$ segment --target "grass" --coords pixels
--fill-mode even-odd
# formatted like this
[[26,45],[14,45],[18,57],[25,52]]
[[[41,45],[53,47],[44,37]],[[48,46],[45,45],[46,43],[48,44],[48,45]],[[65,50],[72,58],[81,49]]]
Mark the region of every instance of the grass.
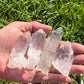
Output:
[[[58,27],[62,26],[64,30],[64,34],[62,40],[68,40],[72,42],[77,42],[83,44],[84,44],[84,0],[0,0],[0,28],[2,28],[8,24],[14,21],[37,21],[42,23],[45,24],[52,26],[53,29],[51,30],[55,30]],[[19,83],[15,83],[4,80],[0,80],[0,84],[17,84]],[[72,76],[77,82],[78,84],[78,78],[80,78],[80,75],[72,75]],[[84,79],[84,76],[83,77]]]

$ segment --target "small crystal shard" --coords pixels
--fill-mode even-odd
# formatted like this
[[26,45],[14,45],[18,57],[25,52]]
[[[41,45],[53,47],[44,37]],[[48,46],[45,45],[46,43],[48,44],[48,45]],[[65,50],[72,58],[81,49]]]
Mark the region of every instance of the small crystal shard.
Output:
[[32,41],[29,45],[29,49],[27,55],[28,53],[28,61],[29,65],[28,68],[30,69],[34,69],[36,65],[37,65],[40,60],[40,56],[43,50],[43,49],[45,42],[46,35],[44,31],[41,29],[39,30],[32,35]]
[[9,57],[9,62],[7,66],[11,68],[18,68],[27,67],[27,60],[24,56],[28,47],[30,40],[31,37],[30,32],[25,32],[27,33],[22,34],[17,41],[15,45],[11,51],[11,53]]
[[70,43],[68,42],[69,41],[62,43],[60,47],[58,48],[56,56],[56,60],[53,62],[53,66],[61,73],[65,76],[69,76],[68,75],[70,71],[73,59],[73,51]]
[[55,59],[56,55],[56,51],[59,45],[59,43],[62,37],[63,33],[61,26],[60,28],[59,28],[55,31],[50,33],[50,34],[45,44],[43,51],[41,55],[39,64],[37,66],[37,70],[38,70],[44,73],[44,74],[48,74],[50,67],[52,63]]

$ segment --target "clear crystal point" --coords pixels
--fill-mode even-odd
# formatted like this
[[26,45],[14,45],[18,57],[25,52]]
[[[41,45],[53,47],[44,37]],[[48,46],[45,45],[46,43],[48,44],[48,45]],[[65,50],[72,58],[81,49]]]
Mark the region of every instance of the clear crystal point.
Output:
[[50,33],[48,38],[47,39],[47,40],[44,47],[43,51],[41,55],[39,64],[37,66],[37,70],[39,70],[45,74],[48,74],[50,67],[52,63],[55,59],[56,55],[56,51],[59,45],[59,43],[62,37],[63,33],[63,32],[62,28],[59,28],[55,31]]
[[27,33],[22,34],[18,39],[16,43],[11,51],[11,53],[9,57],[9,62],[7,66],[11,68],[17,68],[26,67],[27,63],[26,65],[27,60],[24,56],[28,47],[30,40],[31,36],[30,32],[25,32]]
[[46,35],[44,31],[41,29],[39,30],[32,35],[32,41],[29,45],[29,49],[27,54],[28,56],[28,61],[29,65],[28,68],[33,69],[34,69],[36,65],[37,65],[40,60],[40,56],[43,50],[43,49],[45,42]]
[[60,47],[58,48],[56,56],[56,60],[53,62],[53,66],[61,73],[65,76],[69,76],[68,75],[70,71],[73,59],[73,51],[70,43],[68,42],[69,41],[62,43]]

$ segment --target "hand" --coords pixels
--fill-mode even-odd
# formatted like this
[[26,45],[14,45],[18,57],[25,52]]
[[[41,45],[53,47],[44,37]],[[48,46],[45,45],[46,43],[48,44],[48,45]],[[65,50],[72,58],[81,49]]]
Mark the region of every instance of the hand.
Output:
[[84,45],[83,45],[76,43],[71,43],[72,45],[72,47],[74,51],[74,57],[73,64],[71,68],[70,74],[79,74],[84,73],[84,66],[81,64],[84,64]]
[[18,69],[20,68],[12,69],[7,67],[8,58],[10,53],[11,53],[11,50],[16,42],[19,36],[23,33],[27,31],[29,31],[33,33],[34,32],[41,28],[41,29],[45,29],[44,30],[47,34],[51,29],[52,28],[46,25],[41,24],[37,22],[14,22],[10,24],[5,27],[4,28],[0,30],[0,77],[7,80],[19,82],[70,82],[71,79],[69,77],[65,77],[61,75],[53,74],[49,74],[48,76],[38,72],[34,69],[35,70],[22,69],[24,68]]
[[[64,82],[69,82],[72,80],[68,77],[62,76],[63,75],[52,73],[54,74],[50,73],[49,74],[48,76],[41,73],[42,72],[38,72],[34,69],[35,70],[31,70],[20,68],[22,69],[15,68],[17,69],[11,69],[7,67],[7,63],[10,52],[17,40],[20,35],[25,32],[28,31],[32,32],[32,33],[36,31],[41,28],[41,29],[45,29],[44,30],[47,34],[51,29],[52,28],[46,25],[41,24],[37,22],[14,22],[1,29],[0,32],[0,78],[2,78],[8,80],[19,82],[25,82],[23,83],[28,82],[61,82],[59,83]],[[82,44],[81,46],[77,46],[78,48],[79,53],[83,53],[84,48],[84,47]],[[75,73],[76,70],[79,70],[79,67],[73,66],[72,65],[71,73]],[[73,45],[72,43],[74,51],[76,52],[75,46],[76,46],[75,42]],[[83,73],[84,68],[80,68],[80,73]],[[53,71],[53,68],[50,70]],[[83,48],[83,49],[79,49],[79,48]],[[76,44],[79,45],[81,44]],[[79,56],[80,58],[80,55]]]

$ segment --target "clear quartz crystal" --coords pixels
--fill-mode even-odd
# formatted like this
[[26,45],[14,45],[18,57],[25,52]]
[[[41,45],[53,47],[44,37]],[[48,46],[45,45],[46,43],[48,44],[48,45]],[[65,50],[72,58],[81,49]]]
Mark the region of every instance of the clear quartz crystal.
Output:
[[29,49],[27,54],[28,56],[28,61],[29,65],[28,68],[31,69],[35,68],[35,66],[39,63],[40,59],[40,56],[43,50],[43,49],[45,42],[46,35],[44,31],[41,29],[39,30],[32,35],[32,41],[29,45]]
[[27,65],[27,60],[24,56],[27,50],[31,37],[31,36],[30,32],[25,32],[27,33],[22,34],[18,39],[16,43],[11,51],[11,53],[9,57],[9,62],[7,66],[11,68],[18,68],[27,67],[28,63]]
[[58,48],[56,56],[56,60],[53,62],[53,66],[62,74],[65,76],[69,76],[68,75],[70,71],[73,59],[73,51],[70,43],[68,41],[63,43],[62,43],[60,47]]
[[[59,48],[59,43],[62,37],[63,33],[63,29],[61,27],[56,30],[56,31],[49,33],[49,35],[46,41],[46,36],[45,32],[41,29],[40,29],[36,32],[32,34],[32,38],[30,32],[27,32],[21,35],[18,39],[16,43],[11,51],[11,53],[9,57],[9,62],[7,66],[11,68],[20,68],[24,67],[22,68],[34,69],[37,64],[37,67],[35,68],[45,74],[48,74],[50,68],[52,64],[53,64],[53,65],[59,72],[65,76],[68,76],[72,63],[73,59],[73,51],[70,43],[69,42],[65,42],[60,45],[60,46]],[[25,57],[25,54],[27,54],[28,58]]]
[[62,37],[63,33],[63,31],[61,27],[59,28],[55,31],[50,33],[48,38],[46,42],[42,53],[40,59],[40,61],[37,66],[37,70],[38,70],[45,74],[48,74],[49,70],[50,67],[52,63],[55,59],[56,55],[56,51],[59,45],[59,43]]

